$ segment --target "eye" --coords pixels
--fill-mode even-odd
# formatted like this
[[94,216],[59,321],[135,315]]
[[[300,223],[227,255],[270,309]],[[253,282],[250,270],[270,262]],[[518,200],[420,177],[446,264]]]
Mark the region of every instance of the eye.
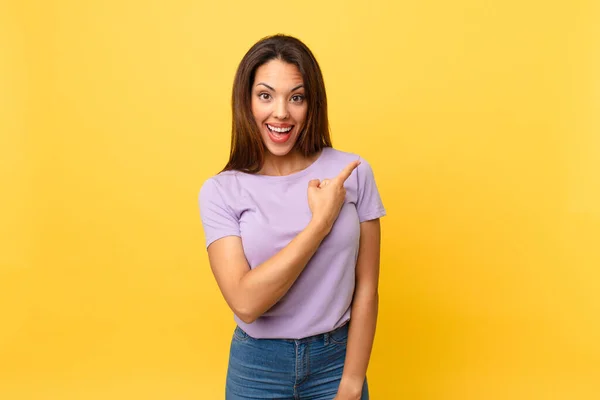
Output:
[[258,95],[258,96],[260,100],[269,100],[271,97],[269,93],[263,92]]
[[292,96],[292,102],[299,103],[300,103],[304,100],[304,96],[302,95],[296,95]]

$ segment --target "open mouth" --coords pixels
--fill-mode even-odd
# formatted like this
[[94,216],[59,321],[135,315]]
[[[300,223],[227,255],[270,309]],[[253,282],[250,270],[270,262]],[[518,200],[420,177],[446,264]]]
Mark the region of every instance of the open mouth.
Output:
[[283,127],[275,127],[268,124],[266,124],[267,128],[273,133],[280,134],[284,134],[288,133],[292,130],[293,126]]
[[265,124],[268,130],[271,140],[276,143],[284,143],[291,137],[290,133],[294,127],[293,125],[289,126],[281,127],[277,127],[267,124]]

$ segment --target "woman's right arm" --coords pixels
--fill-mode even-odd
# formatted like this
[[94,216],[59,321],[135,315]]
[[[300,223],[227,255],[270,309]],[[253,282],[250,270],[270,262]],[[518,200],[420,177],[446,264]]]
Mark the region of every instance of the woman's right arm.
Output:
[[279,299],[285,295],[302,271],[319,246],[328,231],[326,225],[313,220],[284,248],[268,260],[251,270],[244,256],[241,238],[237,236],[229,236],[215,241],[208,248],[209,261],[218,284],[228,304],[237,316],[247,323],[251,323],[275,304]]
[[331,229],[338,215],[345,198],[344,183],[360,162],[353,162],[325,186],[320,187],[318,180],[310,181],[308,189],[309,205],[313,215],[310,222],[286,247],[254,269],[250,269],[244,253],[241,238],[237,236],[228,236],[214,241],[208,248],[209,261],[218,285],[226,301],[235,314],[246,323],[252,323],[280,300],[292,286]]

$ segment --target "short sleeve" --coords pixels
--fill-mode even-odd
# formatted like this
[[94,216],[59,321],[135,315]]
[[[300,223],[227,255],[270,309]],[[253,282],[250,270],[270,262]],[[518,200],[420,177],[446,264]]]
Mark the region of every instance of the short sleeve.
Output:
[[361,158],[361,164],[357,167],[358,187],[357,209],[359,220],[361,223],[365,221],[376,219],[385,216],[386,212],[379,193],[375,180],[373,171],[369,163],[365,160]]
[[199,208],[206,241],[206,247],[218,239],[228,236],[241,236],[239,224],[239,220],[232,208],[228,205],[223,196],[223,191],[218,182],[211,178],[206,181],[202,186],[199,195]]

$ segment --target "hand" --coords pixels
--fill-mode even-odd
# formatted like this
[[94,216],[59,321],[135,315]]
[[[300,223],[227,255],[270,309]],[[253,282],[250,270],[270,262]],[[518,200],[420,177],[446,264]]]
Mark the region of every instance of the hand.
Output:
[[324,179],[322,182],[317,179],[310,181],[308,187],[308,197],[309,207],[313,215],[314,220],[324,223],[329,231],[337,218],[344,203],[346,192],[344,184],[353,171],[361,162],[357,160],[349,164],[341,171],[339,175],[332,179]]
[[361,391],[357,393],[354,391],[345,390],[344,387],[340,386],[336,395],[333,400],[360,400],[362,396],[362,389]]
[[346,381],[343,377],[334,400],[360,400],[362,396],[362,391],[364,382],[359,384],[357,381]]

